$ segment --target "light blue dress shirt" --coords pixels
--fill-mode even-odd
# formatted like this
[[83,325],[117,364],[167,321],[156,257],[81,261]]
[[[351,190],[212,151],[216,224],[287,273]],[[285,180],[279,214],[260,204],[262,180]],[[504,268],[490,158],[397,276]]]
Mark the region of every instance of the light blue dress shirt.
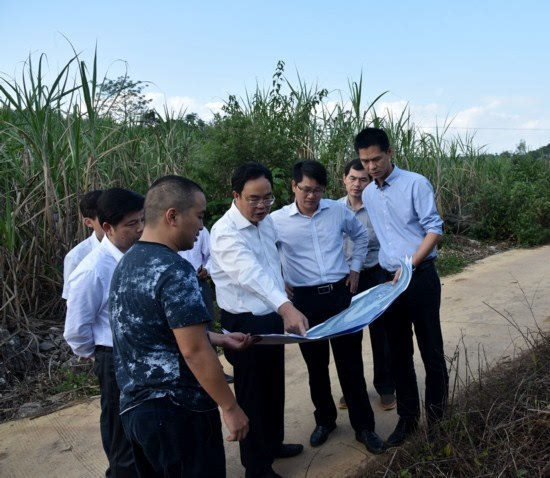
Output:
[[[399,259],[403,259],[407,256],[411,257],[417,250],[427,233],[434,233],[442,235],[442,221],[437,210],[433,188],[428,179],[421,175],[413,172],[402,170],[394,165],[394,169],[380,188],[375,180],[369,184],[363,192],[362,199],[380,243],[379,262],[382,267],[389,271],[396,271],[400,266]],[[437,254],[435,246],[425,259],[435,258]]]
[[351,210],[335,200],[322,199],[317,210],[312,217],[301,214],[295,202],[276,211],[271,213],[277,234],[277,243],[283,269],[284,280],[291,286],[314,286],[322,284],[337,282],[350,273],[350,267],[347,263],[343,251],[343,233],[347,234],[354,242],[354,246],[351,263],[351,270],[360,271],[368,250],[368,232]]

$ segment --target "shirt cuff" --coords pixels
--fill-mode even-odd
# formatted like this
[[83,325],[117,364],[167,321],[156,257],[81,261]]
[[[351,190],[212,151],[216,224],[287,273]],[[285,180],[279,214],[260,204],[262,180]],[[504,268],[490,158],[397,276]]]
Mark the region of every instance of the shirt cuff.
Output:
[[285,303],[287,302],[291,302],[286,293],[283,293],[279,291],[275,291],[268,299],[269,301],[275,309],[275,312],[278,312],[279,308]]
[[355,272],[360,272],[362,268],[362,261],[358,259],[352,259],[350,269]]

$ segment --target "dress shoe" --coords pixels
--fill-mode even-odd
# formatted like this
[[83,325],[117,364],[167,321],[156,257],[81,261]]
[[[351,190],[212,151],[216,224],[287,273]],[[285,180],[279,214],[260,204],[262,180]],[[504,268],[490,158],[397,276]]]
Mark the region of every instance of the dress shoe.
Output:
[[403,444],[407,438],[413,434],[417,430],[418,426],[417,420],[413,419],[409,419],[399,418],[398,424],[395,429],[392,433],[388,438],[385,443],[387,447],[397,447]]
[[360,431],[355,433],[356,440],[364,444],[369,452],[373,454],[380,454],[384,452],[386,448],[384,442],[380,436],[373,431],[365,430]]
[[336,428],[336,424],[332,424],[331,426],[327,426],[317,425],[311,435],[310,440],[310,444],[313,448],[321,445],[326,442],[330,433]]
[[251,473],[247,470],[245,473],[245,478],[282,478],[282,476],[276,473],[272,468],[273,467],[268,467],[270,468],[266,469],[262,472],[253,474]]
[[296,456],[302,453],[304,447],[300,444],[281,444],[279,448],[274,452],[274,458],[288,458]]
[[342,396],[339,401],[338,408],[344,410],[348,408],[344,397]]
[[396,399],[395,394],[382,394],[380,397],[380,402],[382,409],[388,411],[394,409],[396,406]]

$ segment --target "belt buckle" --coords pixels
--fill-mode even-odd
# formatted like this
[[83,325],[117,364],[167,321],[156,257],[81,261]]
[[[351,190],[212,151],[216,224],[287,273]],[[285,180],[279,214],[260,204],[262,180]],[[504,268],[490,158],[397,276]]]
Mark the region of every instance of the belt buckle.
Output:
[[333,289],[333,285],[331,284],[326,284],[328,285],[320,286],[317,289],[319,295],[329,294]]

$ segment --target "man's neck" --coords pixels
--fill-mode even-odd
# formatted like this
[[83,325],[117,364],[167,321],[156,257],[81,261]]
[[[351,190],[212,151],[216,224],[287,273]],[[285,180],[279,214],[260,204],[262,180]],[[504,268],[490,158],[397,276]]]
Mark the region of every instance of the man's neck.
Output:
[[141,236],[140,241],[155,243],[158,243],[164,245],[177,252],[178,252],[177,245],[170,240],[166,235],[156,229],[152,228],[145,228]]
[[348,195],[347,198],[350,205],[355,212],[363,207],[362,198],[360,197],[356,197]]

